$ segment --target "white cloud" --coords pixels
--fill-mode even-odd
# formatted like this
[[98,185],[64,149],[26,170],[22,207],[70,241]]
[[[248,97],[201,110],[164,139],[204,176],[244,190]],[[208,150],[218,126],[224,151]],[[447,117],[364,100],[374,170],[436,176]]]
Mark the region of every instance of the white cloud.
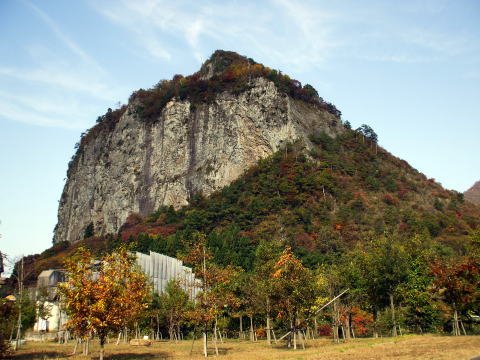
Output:
[[27,69],[0,67],[0,76],[12,77],[29,83],[36,82],[74,92],[80,92],[99,99],[108,100],[113,100],[118,99],[115,93],[111,91],[107,85],[94,79],[91,75],[66,69],[56,66],[51,66],[45,67],[44,66],[31,70]]
[[49,64],[41,64],[35,69],[25,69],[0,66],[0,117],[12,120],[43,126],[83,129],[92,124],[95,118],[109,106],[113,107],[115,102],[123,98],[126,91],[119,87],[110,86],[99,80],[95,73],[91,74],[88,70],[69,68],[61,63],[53,63]]
[[114,82],[97,62],[62,30],[47,13],[28,1],[23,1],[32,11],[37,16],[46,24],[56,38],[60,39],[67,51],[63,51],[50,41],[28,44],[22,44],[26,52],[30,64],[21,66],[14,64],[0,64],[0,117],[8,120],[17,121],[43,126],[82,129],[92,124],[99,113],[103,112],[106,107],[111,106],[117,101],[124,98],[127,90],[118,86],[113,86]]
[[84,118],[88,113],[87,109],[81,109],[79,105],[66,102],[64,98],[43,98],[39,96],[9,96],[0,92],[0,107],[2,110],[0,113],[0,118],[3,117],[9,120],[32,124],[39,126],[56,127],[71,129],[85,129],[88,123],[92,123],[91,119]]
[[466,36],[461,36],[457,34],[453,35],[452,34],[436,33],[426,29],[415,28],[417,29],[410,29],[403,34],[403,40],[411,44],[413,44],[425,49],[444,56],[455,56],[463,54],[469,50],[469,42],[470,42]]
[[24,0],[23,2],[29,6],[42,20],[53,32],[72,52],[80,57],[85,63],[90,65],[98,71],[103,73],[105,72],[101,66],[97,64],[97,62],[73,40],[62,31],[49,15],[39,8],[28,1]]
[[206,48],[210,51],[212,46],[232,50],[248,49],[248,55],[261,57],[279,65],[291,65],[301,68],[316,66],[325,61],[337,43],[331,34],[329,24],[332,14],[324,10],[319,10],[311,6],[287,0],[276,0],[262,4],[245,2],[216,2],[208,1],[198,2],[150,0],[133,1],[124,1],[92,3],[94,8],[112,22],[126,29],[145,50],[162,61],[171,58],[171,53],[179,46],[188,46],[192,54],[197,60],[204,59]]

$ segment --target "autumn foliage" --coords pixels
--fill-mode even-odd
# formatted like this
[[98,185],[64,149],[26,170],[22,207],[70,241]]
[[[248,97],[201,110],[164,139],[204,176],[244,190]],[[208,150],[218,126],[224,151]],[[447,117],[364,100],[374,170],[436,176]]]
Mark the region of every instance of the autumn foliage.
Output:
[[134,258],[123,248],[105,256],[99,261],[95,261],[91,253],[86,249],[81,248],[75,256],[66,260],[65,265],[67,276],[67,281],[59,286],[69,318],[66,326],[78,337],[86,338],[90,335],[95,334],[99,337],[102,350],[101,359],[103,358],[103,348],[107,335],[111,332],[117,332],[136,319],[148,304],[149,289],[145,275],[134,268]]

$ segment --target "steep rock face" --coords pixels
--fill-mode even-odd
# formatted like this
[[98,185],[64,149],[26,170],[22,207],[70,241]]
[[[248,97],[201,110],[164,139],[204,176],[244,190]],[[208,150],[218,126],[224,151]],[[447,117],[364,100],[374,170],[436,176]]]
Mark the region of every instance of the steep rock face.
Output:
[[480,181],[477,181],[471,188],[467,190],[464,194],[465,199],[476,205],[480,206]]
[[193,105],[187,100],[174,99],[166,105],[158,119],[152,123],[144,122],[135,112],[135,101],[131,102],[113,129],[101,131],[81,152],[69,171],[69,177],[62,194],[54,240],[74,242],[83,238],[85,228],[92,222],[97,235],[116,232],[132,212],[148,215],[162,205],[172,205],[177,208],[188,203],[189,198],[198,191],[207,195],[228,184],[235,179],[248,167],[277,150],[286,143],[301,139],[309,147],[308,135],[322,130],[332,135],[342,130],[343,126],[337,117],[311,104],[295,100],[280,92],[272,82],[264,78],[253,79],[249,90],[237,95],[226,92],[217,94],[214,101],[207,104]]

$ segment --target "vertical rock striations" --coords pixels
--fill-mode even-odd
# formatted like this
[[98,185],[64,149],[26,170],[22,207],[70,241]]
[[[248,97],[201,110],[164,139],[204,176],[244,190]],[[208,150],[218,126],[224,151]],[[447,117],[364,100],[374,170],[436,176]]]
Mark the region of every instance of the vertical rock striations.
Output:
[[[54,240],[74,242],[83,238],[86,227],[93,222],[95,234],[116,233],[129,214],[134,212],[147,215],[163,205],[172,205],[177,208],[188,203],[190,197],[198,192],[208,195],[233,181],[247,168],[260,159],[272,154],[286,143],[300,140],[308,147],[308,136],[313,133],[323,131],[334,135],[343,128],[337,116],[314,104],[295,99],[280,91],[273,82],[263,77],[249,79],[248,88],[239,93],[220,91],[209,102],[197,103],[175,97],[168,101],[154,121],[145,121],[138,110],[138,100],[131,100],[122,115],[110,126],[102,127],[89,134],[89,142],[81,145],[69,168],[67,181],[61,198]],[[207,78],[212,76],[212,67],[207,62],[202,68],[208,71]]]

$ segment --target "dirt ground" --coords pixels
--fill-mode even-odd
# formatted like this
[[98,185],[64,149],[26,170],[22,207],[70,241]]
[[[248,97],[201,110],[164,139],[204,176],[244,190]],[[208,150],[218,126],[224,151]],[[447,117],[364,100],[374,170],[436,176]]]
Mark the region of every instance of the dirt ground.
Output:
[[[301,347],[296,350],[287,348],[284,344],[269,347],[264,340],[253,343],[247,341],[231,340],[226,340],[223,344],[219,344],[219,357],[223,359],[252,359],[256,360],[271,359],[356,359],[360,360],[375,359],[400,359],[404,360],[431,359],[445,359],[454,360],[480,358],[480,336],[464,336],[458,337],[427,335],[419,336],[415,335],[395,338],[367,339],[356,339],[347,343],[333,344],[330,339],[321,339],[309,341],[304,351]],[[201,342],[197,340],[194,344],[192,355],[189,354],[193,342],[185,340],[177,343],[165,342],[156,342],[148,347],[131,346],[127,344],[106,344],[106,359],[128,360],[187,359],[203,359]],[[69,355],[73,349],[73,342],[66,344],[30,342],[22,346],[11,358],[17,360],[30,360],[65,359],[74,360],[98,359],[98,340],[90,344],[90,355],[86,356],[79,354],[80,345],[76,356]],[[209,356],[215,356],[214,343],[209,343]]]

